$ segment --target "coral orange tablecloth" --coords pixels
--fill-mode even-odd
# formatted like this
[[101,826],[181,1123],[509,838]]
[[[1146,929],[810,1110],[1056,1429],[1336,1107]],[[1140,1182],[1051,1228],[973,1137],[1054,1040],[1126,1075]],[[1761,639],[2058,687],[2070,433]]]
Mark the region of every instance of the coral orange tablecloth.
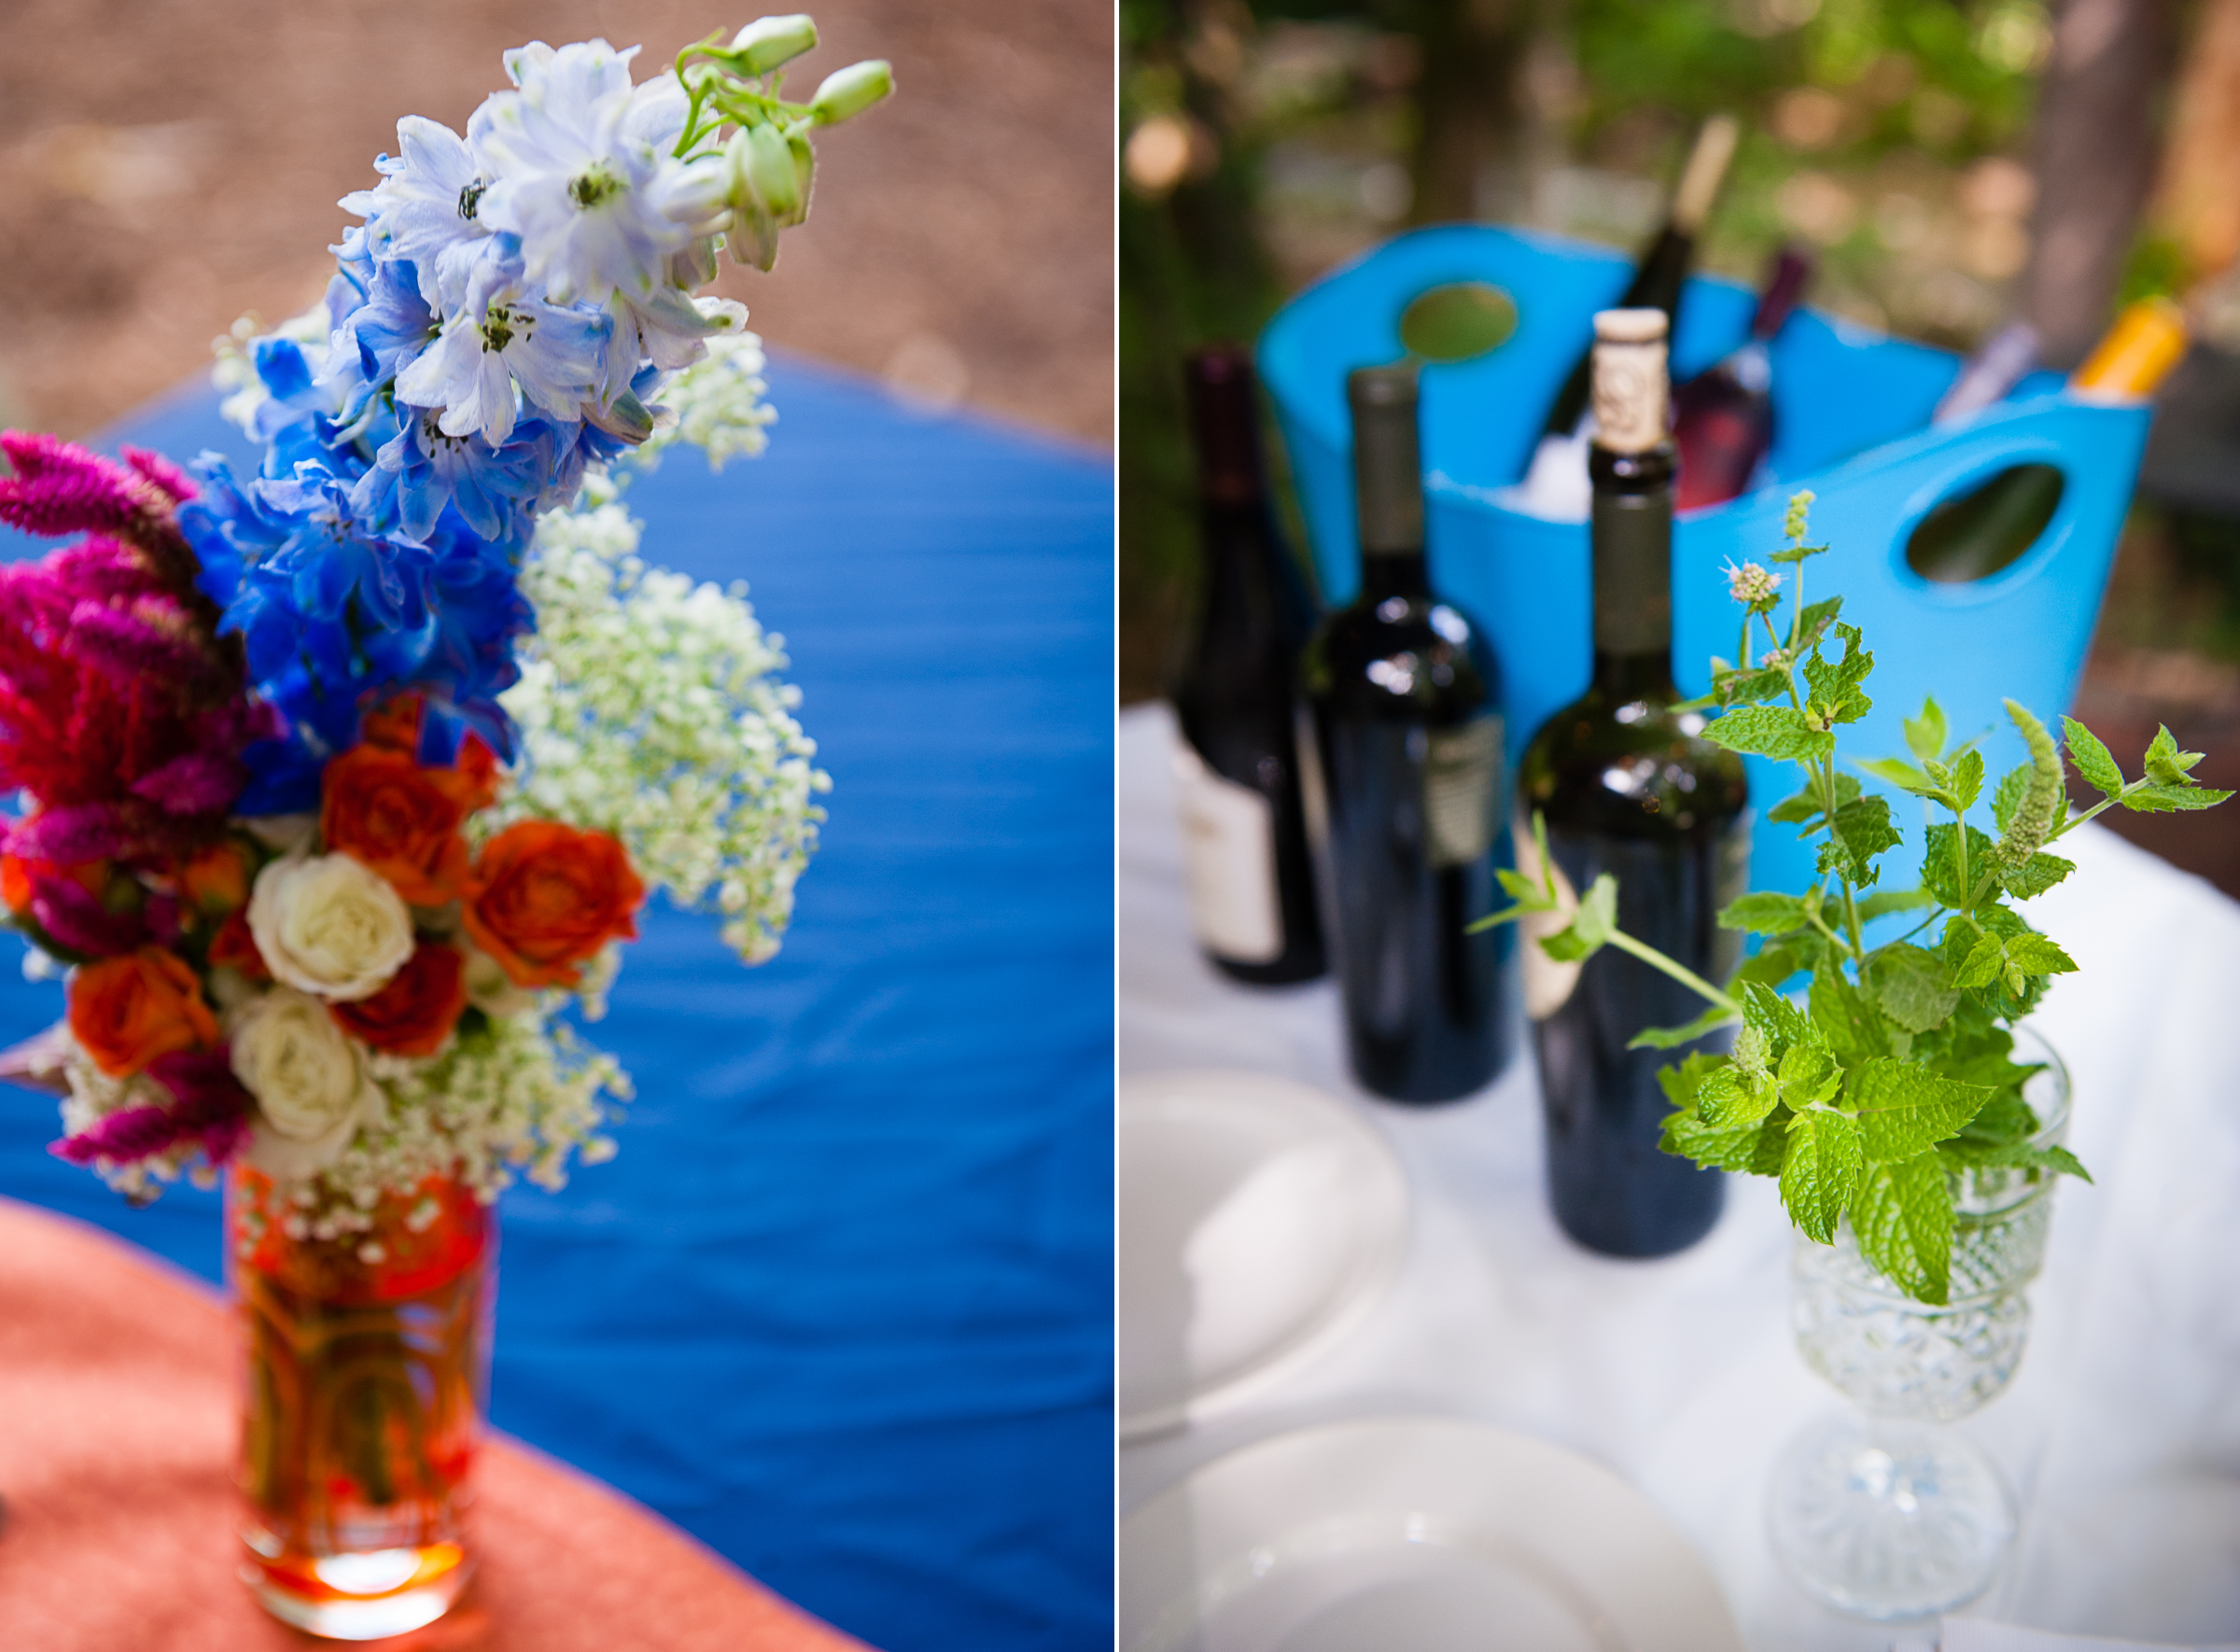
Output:
[[[49,1652],[255,1652],[324,1645],[268,1619],[237,1579],[231,1470],[237,1433],[232,1317],[217,1296],[92,1228],[0,1198],[0,1645]],[[840,1652],[861,1645],[799,1611],[639,1505],[511,1441],[492,1437],[477,1466],[474,1530],[483,1567],[452,1617],[415,1633],[370,1645],[404,1652]]]

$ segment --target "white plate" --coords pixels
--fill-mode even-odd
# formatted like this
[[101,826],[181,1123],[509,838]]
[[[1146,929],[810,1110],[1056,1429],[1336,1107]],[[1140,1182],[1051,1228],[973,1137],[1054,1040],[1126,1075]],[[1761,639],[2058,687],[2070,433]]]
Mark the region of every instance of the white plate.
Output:
[[1251,1071],[1202,1070],[1130,1077],[1120,1084],[1116,1099],[1118,1405],[1121,1438],[1134,1439],[1183,1424],[1239,1402],[1313,1357],[1351,1328],[1394,1273],[1405,1249],[1407,1202],[1405,1176],[1379,1132],[1342,1102],[1302,1085]]
[[1390,1419],[1327,1425],[1278,1436],[1221,1458],[1146,1503],[1122,1524],[1119,1541],[1119,1647],[1128,1652],[1738,1652],[1743,1644],[1709,1569],[1652,1505],[1611,1472],[1547,1442],[1480,1425],[1436,1419]]

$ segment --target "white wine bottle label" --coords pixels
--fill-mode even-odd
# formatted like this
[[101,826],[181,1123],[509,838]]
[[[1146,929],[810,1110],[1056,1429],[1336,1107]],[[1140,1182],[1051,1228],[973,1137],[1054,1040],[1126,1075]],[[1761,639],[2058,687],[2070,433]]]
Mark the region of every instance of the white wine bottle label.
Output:
[[[1519,920],[1520,972],[1526,1012],[1533,1020],[1545,1020],[1562,1008],[1576,988],[1583,967],[1583,961],[1561,961],[1548,956],[1539,942],[1560,932],[1570,925],[1577,906],[1576,891],[1561,866],[1549,863],[1559,904],[1554,911],[1527,914]],[[1530,820],[1519,814],[1512,827],[1519,875],[1537,886],[1545,872]]]
[[1272,963],[1283,953],[1283,939],[1275,864],[1273,807],[1261,792],[1215,774],[1179,731],[1174,739],[1172,761],[1190,914],[1197,937],[1207,951],[1224,959],[1245,964]]
[[1473,863],[1490,851],[1494,834],[1501,779],[1503,721],[1495,716],[1481,718],[1457,727],[1429,729],[1424,761],[1424,812],[1428,858],[1434,868]]

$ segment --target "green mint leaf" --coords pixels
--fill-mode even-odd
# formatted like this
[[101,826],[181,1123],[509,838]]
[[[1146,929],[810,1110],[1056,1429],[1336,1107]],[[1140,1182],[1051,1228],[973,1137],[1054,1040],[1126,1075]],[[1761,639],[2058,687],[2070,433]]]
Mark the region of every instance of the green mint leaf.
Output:
[[1836,595],[1806,606],[1799,616],[1795,647],[1799,652],[1810,650],[1819,642],[1840,613],[1843,598]]
[[1797,1226],[1819,1243],[1831,1243],[1838,1220],[1855,1198],[1865,1169],[1858,1121],[1844,1113],[1815,1107],[1792,1117],[1787,1127],[1787,1151],[1780,1171],[1779,1185],[1783,1200]]
[[2026,762],[2003,776],[1995,791],[1993,805],[1994,819],[1998,830],[2003,833],[2010,824],[2014,811],[2029,783],[2032,773],[2032,764]]
[[1535,899],[1543,893],[1538,883],[1509,868],[1496,867],[1496,876],[1503,889],[1511,898],[1521,902]]
[[1823,1040],[1793,1043],[1781,1058],[1778,1078],[1780,1101],[1798,1112],[1831,1101],[1842,1085],[1843,1071],[1833,1053]]
[[[1766,945],[1753,957],[1745,960],[1734,973],[1729,983],[1730,992],[1745,982],[1758,982],[1777,990],[1799,972],[1812,968],[1817,957],[1807,957],[1785,939],[1781,943]],[[1815,942],[1821,939],[1815,935],[1810,938]],[[1826,950],[1823,942],[1819,949]]]
[[1979,751],[1971,749],[1962,754],[1953,764],[1951,789],[1955,797],[1958,811],[1963,812],[1973,805],[1981,792],[1985,765]]
[[1781,1098],[1778,1086],[1769,1074],[1750,1074],[1739,1063],[1723,1067],[1706,1075],[1698,1090],[1697,1113],[1704,1124],[1716,1129],[1729,1129],[1755,1125],[1769,1116]]
[[1770,892],[1753,892],[1738,898],[1718,914],[1717,921],[1720,928],[1757,933],[1778,934],[1807,926],[1814,905],[1804,898]]
[[2006,958],[2004,947],[1998,936],[1986,934],[1977,941],[1953,976],[1953,985],[1964,991],[1992,985],[1999,979],[2005,967]]
[[1834,735],[1810,727],[1802,713],[1791,707],[1751,707],[1729,712],[1705,726],[1706,737],[1729,749],[1785,761],[1824,761],[1834,751]]
[[1740,1000],[1746,1028],[1764,1040],[1768,1059],[1776,1059],[1792,1043],[1815,1039],[1805,1015],[1783,997],[1759,982],[1743,982]]
[[1925,846],[1920,883],[1942,905],[1956,910],[1964,909],[1984,873],[1994,870],[1994,840],[1972,825],[1966,829],[1966,888],[1962,887],[1962,871],[1957,853],[1961,840],[1954,823],[1948,822],[1930,825],[1925,833]]
[[1822,845],[1818,854],[1818,872],[1845,877],[1855,888],[1872,885],[1879,876],[1874,857],[1902,842],[1902,835],[1891,823],[1887,800],[1879,796],[1863,796],[1839,809],[1829,839]]
[[1558,933],[1543,938],[1540,944],[1546,955],[1559,961],[1571,962],[1586,959],[1605,945],[1616,929],[1617,881],[1611,874],[1601,874],[1580,901],[1570,925]]
[[2160,725],[2145,754],[2143,764],[2147,778],[2167,786],[2183,786],[2191,784],[2188,773],[2202,761],[2204,753],[2181,751],[2166,725]]
[[1711,701],[1723,708],[1756,705],[1785,697],[1789,683],[1789,673],[1783,666],[1737,668],[1729,666],[1723,670],[1714,669]]
[[1944,1024],[1959,1002],[1960,991],[1950,982],[1944,963],[1931,953],[1914,945],[1900,943],[1885,946],[1869,957],[1866,970],[1868,985],[1877,1005],[1894,1023],[1914,1033],[1926,1033]]
[[2006,955],[2009,965],[2026,973],[2041,975],[2074,972],[2077,966],[2059,945],[2042,934],[2032,933],[2015,937],[2006,942]]
[[1948,1299],[1953,1224],[1952,1201],[1940,1155],[1931,1150],[1910,1159],[1868,1165],[1852,1208],[1854,1229],[1863,1253],[1871,1264],[1915,1300],[1942,1306]]
[[1946,716],[1933,697],[1925,698],[1921,716],[1903,720],[1903,729],[1908,747],[1917,758],[1926,762],[1941,757],[1949,734]]
[[1853,759],[1855,766],[1911,794],[1940,800],[1946,795],[1946,788],[1921,769],[1897,759]]
[[2063,724],[2070,762],[2082,777],[2103,794],[2112,796],[2122,790],[2124,783],[2121,772],[2105,745],[2091,730],[2074,718],[2064,716]]
[[1660,1146],[1665,1152],[1692,1160],[1705,1167],[1749,1174],[1777,1175],[1786,1151],[1786,1115],[1778,1109],[1775,1114],[1759,1124],[1722,1129],[1709,1126],[1687,1112],[1675,1112],[1666,1116]]
[[1962,1137],[1939,1144],[1938,1152],[1949,1161],[1958,1166],[1988,1169],[2006,1168],[2035,1169],[2075,1176],[2090,1183],[2093,1180],[2084,1166],[2067,1149],[2058,1146],[2037,1147],[2023,1141],[1985,1144]]
[[1710,1072],[1726,1064],[1725,1057],[1696,1051],[1678,1062],[1660,1068],[1657,1074],[1658,1081],[1674,1110],[1691,1111],[1701,1082]]
[[[1808,785],[1806,789],[1777,804],[1769,812],[1769,819],[1803,824],[1807,829],[1799,835],[1807,836],[1821,823],[1823,816],[1822,799],[1817,787]],[[1839,774],[1833,777],[1838,808],[1861,795],[1861,783],[1853,776]]]
[[1813,1024],[1841,1060],[1851,1066],[1889,1054],[1887,1038],[1878,1018],[1832,957],[1827,957],[1815,968],[1809,997],[1809,1011]]
[[2124,808],[2138,812],[2181,812],[2204,810],[2217,805],[2230,799],[2234,793],[2189,784],[2184,785],[2149,784],[2125,793],[2119,800]]
[[1866,1157],[1876,1163],[1895,1162],[1925,1153],[1939,1141],[1957,1134],[1994,1094],[1990,1087],[1951,1080],[1922,1066],[1883,1057],[1851,1069],[1845,1102],[1859,1117]]
[[2041,851],[2019,867],[2001,871],[1999,882],[2009,896],[2020,900],[2031,899],[2062,882],[2075,868],[2075,863],[2062,858]]
[[2065,800],[2062,758],[2046,729],[2026,708],[2011,699],[2003,702],[2008,712],[2030,752],[2029,775],[2001,833],[1996,850],[1998,864],[2006,868],[2020,867],[2042,847],[2052,831]]
[[1915,889],[1878,890],[1858,900],[1855,905],[1861,921],[1865,922],[1894,912],[1917,909],[1936,904],[1934,898],[1926,890]]
[[1860,647],[1861,634],[1856,627],[1840,623],[1833,627],[1845,647],[1841,660],[1829,663],[1816,651],[1805,660],[1803,673],[1810,689],[1809,707],[1823,725],[1856,721],[1872,707],[1861,685],[1872,670],[1873,655]]
[[1734,1017],[1715,1005],[1689,1022],[1674,1027],[1646,1029],[1635,1035],[1629,1043],[1628,1049],[1648,1048],[1670,1049],[1692,1043],[1733,1023]]

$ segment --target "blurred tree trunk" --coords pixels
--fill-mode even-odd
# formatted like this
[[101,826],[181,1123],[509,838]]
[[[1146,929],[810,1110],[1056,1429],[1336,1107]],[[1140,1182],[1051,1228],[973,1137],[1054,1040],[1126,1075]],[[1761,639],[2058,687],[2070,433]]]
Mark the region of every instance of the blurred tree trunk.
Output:
[[1414,32],[1421,49],[1421,69],[1417,92],[1419,126],[1411,170],[1413,189],[1409,221],[1420,224],[1476,217],[1478,208],[1478,180],[1485,166],[1499,157],[1515,158],[1520,122],[1518,91],[1520,66],[1529,37],[1532,11],[1527,0],[1417,0]]
[[2240,259],[2240,0],[2205,0],[2193,22],[2179,77],[2154,208],[2156,226],[2179,248],[2188,283],[2215,278]]
[[2034,143],[2037,195],[2034,217],[2031,259],[2023,282],[2023,313],[2041,332],[2045,362],[2064,369],[2077,365],[2107,324],[2138,218],[2155,178],[2159,95],[2172,68],[2175,35],[2174,0],[2059,0],[2053,18],[2053,53],[2040,81]]

